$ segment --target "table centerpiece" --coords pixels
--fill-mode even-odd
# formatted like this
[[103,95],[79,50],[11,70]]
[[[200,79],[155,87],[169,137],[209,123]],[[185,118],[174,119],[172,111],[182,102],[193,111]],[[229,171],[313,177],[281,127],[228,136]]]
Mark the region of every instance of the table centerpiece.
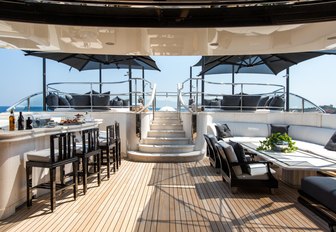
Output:
[[257,150],[270,150],[279,152],[283,152],[288,153],[296,151],[298,149],[295,145],[295,142],[291,140],[293,139],[286,133],[282,133],[284,134],[277,132],[279,133],[273,133],[264,140],[262,141],[260,141],[260,145],[261,146],[257,147]]

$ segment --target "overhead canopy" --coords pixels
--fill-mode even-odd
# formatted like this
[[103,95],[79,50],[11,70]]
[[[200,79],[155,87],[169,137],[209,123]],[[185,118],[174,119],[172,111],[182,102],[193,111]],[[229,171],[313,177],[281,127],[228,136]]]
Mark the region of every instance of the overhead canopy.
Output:
[[136,69],[155,70],[160,71],[156,64],[154,60],[148,56],[139,56],[117,55],[106,55],[86,54],[66,53],[48,52],[30,51],[26,51],[26,55],[36,56],[38,57],[50,59],[59,62],[66,64],[80,71],[84,70],[107,69],[112,69],[127,68],[132,67],[132,69]]
[[[225,56],[221,56],[205,57],[205,64],[200,74],[198,75],[208,74],[237,73],[250,73],[271,74],[275,75],[284,70],[294,65],[307,60],[313,58],[326,54],[336,54],[336,51],[332,50],[326,51],[307,52],[295,53],[286,53],[263,55],[243,55]],[[202,60],[200,60],[195,66],[199,66]]]
[[[102,93],[102,69],[129,69],[129,78],[131,81],[132,75],[131,69],[143,69],[143,77],[142,84],[144,87],[144,70],[155,70],[160,71],[156,64],[154,60],[148,56],[109,55],[82,54],[72,53],[41,52],[37,51],[25,51],[27,56],[33,56],[40,57],[44,59],[43,66],[43,98],[44,100],[43,105],[44,111],[46,108],[46,76],[45,59],[49,59],[69,65],[72,68],[74,68],[80,71],[87,70],[99,70],[99,92]],[[132,84],[129,80],[129,93],[130,105],[132,105]]]

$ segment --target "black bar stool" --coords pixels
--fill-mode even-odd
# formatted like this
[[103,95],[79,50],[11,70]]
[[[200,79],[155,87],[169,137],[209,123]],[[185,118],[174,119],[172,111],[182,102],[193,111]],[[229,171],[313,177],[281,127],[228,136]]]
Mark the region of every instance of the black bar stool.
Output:
[[[88,176],[92,175],[97,174],[97,178],[98,186],[100,186],[101,180],[101,158],[99,146],[99,128],[92,128],[94,129],[89,129],[81,131],[82,136],[82,144],[79,146],[77,146],[76,154],[80,160],[81,165],[81,169],[78,173],[79,177],[82,177],[83,187],[83,191],[85,195],[87,191],[87,182]],[[88,169],[93,165],[93,171]]]
[[101,151],[101,164],[107,166],[107,176],[108,180],[110,178],[111,166],[112,164],[113,171],[116,172],[116,165],[117,161],[116,152],[116,145],[115,134],[114,125],[108,125],[106,128],[106,132],[104,135],[100,135],[104,133],[100,133],[99,142],[99,147]]
[[[32,189],[39,188],[46,189],[50,189],[50,197],[51,211],[54,211],[56,204],[56,192],[68,187],[73,186],[74,201],[77,197],[78,184],[77,180],[78,162],[78,157],[75,155],[76,151],[75,137],[73,133],[59,133],[61,134],[50,135],[50,148],[42,150],[29,152],[27,154],[26,170],[27,192],[27,205],[28,207],[32,206]],[[39,184],[35,186],[32,186],[32,170],[34,167],[43,168],[48,168],[49,172],[50,182],[46,183]],[[66,164],[72,164],[72,173],[65,174],[64,168]],[[56,168],[60,167],[60,183],[56,183]],[[72,176],[72,180],[65,182],[65,177],[69,175]]]

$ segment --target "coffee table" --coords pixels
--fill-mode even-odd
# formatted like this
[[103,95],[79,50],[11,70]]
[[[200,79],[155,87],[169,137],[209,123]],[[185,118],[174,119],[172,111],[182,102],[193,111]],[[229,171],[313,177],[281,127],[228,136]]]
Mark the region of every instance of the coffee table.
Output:
[[278,171],[278,177],[284,182],[290,185],[296,187],[300,187],[301,179],[306,176],[317,175],[317,171],[336,171],[336,162],[323,156],[298,149],[297,151],[291,153],[287,153],[272,151],[263,151],[255,149],[261,144],[258,142],[239,142],[244,148],[250,152],[256,154],[260,158],[264,160],[271,161],[275,166],[279,167]]

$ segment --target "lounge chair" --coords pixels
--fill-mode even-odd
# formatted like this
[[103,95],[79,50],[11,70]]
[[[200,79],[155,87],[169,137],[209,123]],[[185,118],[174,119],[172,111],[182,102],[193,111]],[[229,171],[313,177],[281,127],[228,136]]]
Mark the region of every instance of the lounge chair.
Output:
[[216,146],[217,150],[222,162],[221,171],[223,181],[227,182],[231,190],[231,192],[235,193],[238,187],[245,187],[249,188],[260,187],[265,187],[269,188],[271,193],[273,192],[273,189],[278,188],[278,182],[274,176],[275,171],[270,168],[271,162],[265,161],[253,161],[239,162],[236,154],[232,146],[224,141],[219,141]]

